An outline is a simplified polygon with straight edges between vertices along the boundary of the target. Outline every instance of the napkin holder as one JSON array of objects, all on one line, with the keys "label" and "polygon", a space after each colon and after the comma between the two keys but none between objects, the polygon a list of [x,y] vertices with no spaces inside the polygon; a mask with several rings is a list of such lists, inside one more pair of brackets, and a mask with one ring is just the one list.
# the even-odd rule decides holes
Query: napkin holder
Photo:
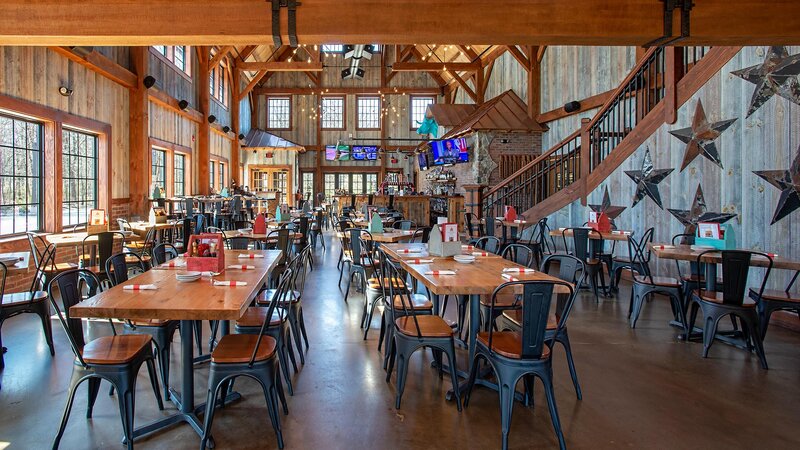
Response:
[{"label": "napkin holder", "polygon": [[258,214],[255,219],[253,226],[253,234],[266,234],[267,230],[266,218],[264,214]]},{"label": "napkin holder", "polygon": [[505,206],[505,209],[503,218],[505,221],[512,222],[517,219],[517,213],[514,207],[512,206]]},{"label": "napkin holder", "polygon": [[[209,272],[220,272],[224,271],[225,267],[224,242],[221,234],[213,233],[191,235],[187,247],[188,252],[185,254],[186,268],[187,271]],[[216,243],[216,257],[187,256],[192,252],[194,242],[201,244],[208,244],[212,242]]]},{"label": "napkin holder", "polygon": [[158,207],[154,207],[150,209],[149,218],[149,222],[151,225],[160,224],[167,224],[167,216],[166,212],[164,208]]},{"label": "napkin holder", "polygon": [[601,212],[590,212],[589,217],[588,226],[594,230],[603,233],[610,233],[612,229],[610,221],[608,217],[605,213]]},{"label": "napkin holder", "polygon": [[428,253],[433,256],[447,257],[462,254],[461,241],[445,242],[444,243],[441,230],[439,226],[435,225],[431,230],[428,245]]},{"label": "napkin holder", "polygon": [[383,233],[384,231],[383,223],[381,217],[377,214],[372,214],[372,217],[369,223],[368,230],[369,232],[374,234],[377,233]]},{"label": "napkin holder", "polygon": [[699,227],[695,234],[695,245],[706,246],[712,247],[718,250],[731,250],[736,249],[736,239],[734,230],[732,224],[724,224],[720,226],[723,231],[724,229],[723,236],[719,239],[704,237],[700,237],[699,232]]}]

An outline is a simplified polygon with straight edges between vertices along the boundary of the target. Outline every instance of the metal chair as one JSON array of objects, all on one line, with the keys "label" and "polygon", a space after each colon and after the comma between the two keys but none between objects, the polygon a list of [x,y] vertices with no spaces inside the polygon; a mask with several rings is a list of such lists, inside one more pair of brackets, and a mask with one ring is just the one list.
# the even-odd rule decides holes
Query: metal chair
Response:
[{"label": "metal chair", "polygon": [[[496,301],[497,295],[505,289],[521,286],[523,290],[522,299],[522,328],[520,332],[506,331],[495,332],[491,328],[486,332],[478,333],[474,359],[471,365],[468,387],[465,396],[465,406],[467,406],[476,379],[480,360],[485,360],[494,371],[499,389],[502,433],[502,449],[507,450],[514,401],[516,384],[522,377],[535,376],[542,380],[552,421],[561,449],[565,449],[566,445],[558,415],[553,385],[551,349],[553,342],[545,337],[551,306],[551,301],[557,285],[569,293],[569,302],[574,302],[576,293],[571,284],[561,281],[516,281],[499,285],[492,295],[492,310]],[[557,336],[565,326],[568,317],[566,313],[559,319],[553,334]],[[526,382],[531,389],[533,384]]]},{"label": "metal chair", "polygon": [[[742,334],[748,350],[755,349],[763,369],[768,369],[763,347],[762,328],[759,324],[757,305],[761,300],[773,265],[773,259],[767,253],[739,250],[721,250],[723,291],[710,291],[704,289],[703,284],[699,285],[697,290],[692,291],[692,299],[688,330],[693,330],[698,310],[702,312],[704,320],[703,335],[703,350],[702,355],[705,359],[717,333],[718,324],[721,318],[730,315],[740,319],[743,326]],[[746,298],[748,276],[752,256],[766,258],[769,263],[758,291]],[[711,250],[698,254],[696,261],[698,268],[703,261],[704,255],[717,252],[719,250]]]},{"label": "metal chair", "polygon": [[170,260],[178,257],[179,253],[176,247],[172,244],[166,243],[162,243],[154,247],[152,253],[153,261],[154,265],[160,265],[165,263]]},{"label": "metal chair", "polygon": [[[53,277],[62,272],[78,268],[78,265],[73,263],[55,263],[57,248],[54,244],[48,244],[43,236],[32,232],[27,232],[26,235],[28,239],[34,263],[37,268],[37,275],[41,271],[41,277],[37,277],[42,284],[42,289],[46,289],[46,286]],[[51,258],[46,257],[52,252]],[[41,263],[47,260],[46,264]]]},{"label": "metal chair", "polygon": [[[632,255],[626,256],[617,256],[613,258],[612,267],[613,276],[610,283],[614,291],[619,284],[622,271],[629,269],[631,265],[634,265],[634,271],[641,273],[645,273],[645,268],[632,262]],[[644,233],[639,243],[646,248],[645,257],[644,261],[649,264],[651,256],[649,245],[653,241],[654,228],[650,226]]]},{"label": "metal chair", "polygon": [[[118,335],[101,337],[86,343],[81,320],[70,316],[70,308],[82,301],[81,284],[86,278],[93,278],[98,286],[100,282],[92,272],[84,269],[74,269],[58,274],[48,285],[48,295],[66,334],[76,358],[68,391],[66,404],[58,431],[51,448],[57,449],[66,427],[77,389],[83,381],[88,381],[89,385],[87,418],[91,418],[94,405],[99,391],[101,379],[108,381],[117,392],[125,440],[128,449],[133,449],[134,409],[135,386],[138,372],[142,364],[146,364],[152,387],[156,397],[159,410],[164,410],[158,385],[150,337],[145,335]],[[64,312],[58,305],[53,294],[54,287],[58,289]]]},{"label": "metal chair", "polygon": [[464,214],[465,223],[468,239],[470,244],[474,244],[474,241],[480,237],[485,235],[484,227],[479,218],[473,213],[468,212]]},{"label": "metal chair", "polygon": [[237,236],[228,239],[228,248],[232,250],[245,250],[249,249],[251,240],[245,236]]},{"label": "metal chair", "polygon": [[[522,298],[510,291],[506,291],[498,296],[495,300],[494,309],[494,314],[490,313],[492,302],[491,296],[481,296],[480,303],[480,309],[483,322],[482,330],[487,330],[495,325],[495,320],[507,310],[519,309],[519,300]],[[502,251],[502,257],[507,260],[511,261],[530,268],[532,267],[533,259],[533,253],[528,247],[518,244],[510,244]],[[466,309],[466,305],[459,301],[459,324],[463,324]]]},{"label": "metal chair", "polygon": [[203,233],[205,231],[206,223],[206,216],[203,214],[195,214],[194,217],[194,225],[193,234],[195,235]]},{"label": "metal chair", "polygon": [[[800,315],[800,295],[790,292],[795,282],[800,274],[798,270],[791,279],[785,290],[765,290],[761,293],[757,308],[761,327],[760,332],[763,340],[765,338],[771,314],[776,311],[781,310],[792,311]],[[758,299],[757,292],[751,288],[748,293],[751,298]]]},{"label": "metal chair", "polygon": [[[574,255],[584,262],[587,272],[587,277],[590,283],[590,287],[594,294],[596,301],[599,301],[598,288],[598,277],[605,295],[608,295],[603,272],[602,262],[594,256],[590,249],[590,232],[599,233],[588,228],[566,228],[562,230],[562,237],[565,248],[569,251],[567,236],[568,232],[572,234],[573,250],[570,254]],[[602,234],[599,235],[600,239],[603,239]]]},{"label": "metal chair", "polygon": [[411,243],[428,243],[431,230],[431,227],[422,227],[416,229],[412,235],[408,242]]},{"label": "metal chair", "polygon": [[[348,265],[348,280],[344,301],[347,302],[354,277],[358,277],[360,284],[360,290],[365,293],[368,278],[370,278],[374,269],[374,261],[368,254],[368,249],[364,247],[364,242],[361,238],[362,229],[358,228],[346,229],[345,233],[349,252],[351,256],[351,260]],[[362,315],[362,324],[366,315],[366,302],[364,312]],[[368,256],[367,260],[363,259]]]},{"label": "metal chair", "polygon": [[476,241],[474,245],[475,247],[486,251],[492,253],[499,255],[501,250],[502,244],[499,238],[492,236],[483,236]]}]

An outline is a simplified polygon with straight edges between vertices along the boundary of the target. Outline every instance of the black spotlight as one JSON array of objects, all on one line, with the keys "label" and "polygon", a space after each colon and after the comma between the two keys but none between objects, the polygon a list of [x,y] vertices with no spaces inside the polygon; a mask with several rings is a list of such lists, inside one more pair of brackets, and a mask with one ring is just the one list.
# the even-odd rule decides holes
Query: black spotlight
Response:
[{"label": "black spotlight", "polygon": [[243,134],[239,134],[238,136],[239,140],[244,140],[246,136]]},{"label": "black spotlight", "polygon": [[152,76],[148,75],[143,80],[143,85],[148,89],[152,88],[155,84],[156,83],[156,79]]},{"label": "black spotlight", "polygon": [[211,116],[208,116],[208,122],[212,124],[218,119],[213,115],[209,115]]},{"label": "black spotlight", "polygon": [[226,125],[222,128],[223,132],[228,133],[230,131],[230,127]]},{"label": "black spotlight", "polygon": [[565,104],[564,107],[565,112],[570,113],[574,112],[579,110],[581,106],[580,102],[576,101],[572,101]]},{"label": "black spotlight", "polygon": [[190,103],[186,100],[180,100],[178,103],[178,105],[181,110],[185,110],[188,108],[189,104]]}]

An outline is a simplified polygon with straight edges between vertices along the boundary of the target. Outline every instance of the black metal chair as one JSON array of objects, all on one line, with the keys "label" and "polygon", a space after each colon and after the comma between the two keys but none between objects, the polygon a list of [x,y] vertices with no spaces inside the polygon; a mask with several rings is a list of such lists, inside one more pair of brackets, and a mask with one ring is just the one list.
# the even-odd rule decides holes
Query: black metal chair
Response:
[{"label": "black metal chair", "polygon": [[[454,331],[444,319],[434,314],[422,313],[416,308],[409,289],[405,282],[403,273],[391,262],[384,257],[386,272],[377,277],[381,286],[392,300],[393,306],[399,300],[402,312],[396,316],[394,307],[387,307],[389,319],[393,325],[388,328],[389,344],[385,350],[389,355],[386,382],[390,381],[395,359],[397,363],[396,410],[400,407],[408,370],[409,360],[416,350],[426,347],[432,348],[438,364],[440,377],[442,373],[443,362],[440,354],[447,353],[450,376],[458,411],[462,410],[456,365]],[[384,284],[384,280],[392,281]]]},{"label": "black metal chair", "polygon": [[431,231],[431,227],[418,227],[413,233],[408,242],[411,243],[428,243]]},{"label": "black metal chair", "polygon": [[[55,263],[57,249],[54,244],[48,244],[43,236],[32,232],[26,233],[28,239],[34,264],[37,268],[37,276],[41,271],[41,276],[36,277],[42,284],[41,289],[45,289],[50,280],[56,275],[62,272],[78,268],[78,265],[74,263]],[[48,259],[47,256],[52,252],[52,257]],[[48,264],[42,264],[46,259]]]},{"label": "black metal chair", "polygon": [[196,235],[204,232],[206,225],[206,216],[203,214],[195,214],[194,217],[194,228],[192,234]]},{"label": "black metal chair", "polygon": [[547,224],[548,218],[543,218],[538,221],[534,233],[533,240],[538,242],[543,254],[552,254],[556,253],[557,249],[553,236],[550,235],[551,229]]},{"label": "black metal chair", "polygon": [[[515,387],[520,379],[527,376],[539,377],[543,382],[551,418],[561,449],[565,449],[566,445],[558,415],[553,385],[551,349],[553,341],[546,338],[547,325],[551,307],[551,302],[556,286],[561,286],[573,301],[577,291],[568,283],[560,281],[514,281],[498,286],[492,295],[492,310],[498,294],[509,288],[522,287],[522,328],[520,332],[508,331],[495,332],[491,329],[478,333],[475,357],[471,365],[468,387],[465,396],[465,406],[467,406],[476,377],[481,359],[487,361],[495,373],[499,389],[502,433],[502,449],[507,450],[515,393]],[[565,308],[565,314],[561,316],[553,333],[557,337],[566,324],[569,309]]]},{"label": "black metal chair", "polygon": [[[614,256],[612,264],[612,270],[613,276],[610,283],[612,290],[616,290],[621,278],[622,271],[627,270],[633,265],[633,270],[639,273],[645,273],[646,269],[639,264],[632,261],[632,255],[626,256]],[[644,233],[639,241],[639,244],[646,249],[644,261],[649,264],[652,255],[649,246],[653,239],[654,232],[654,228],[650,226]]]},{"label": "black metal chair", "polygon": [[[800,295],[791,292],[792,287],[800,274],[798,270],[791,279],[785,290],[764,290],[761,294],[757,307],[761,329],[760,332],[763,340],[765,337],[770,319],[773,312],[781,310],[792,311],[800,316]],[[758,299],[757,292],[751,288],[748,293],[751,298]]]},{"label": "black metal chair", "polygon": [[[590,287],[594,294],[596,301],[599,301],[598,286],[598,277],[604,294],[608,296],[602,262],[594,256],[590,250],[590,232],[598,233],[601,240],[603,239],[602,234],[587,228],[580,228],[566,228],[562,230],[562,237],[565,248],[569,253],[583,261],[587,271],[587,277],[590,283]],[[572,252],[569,252],[567,237],[568,232],[572,234],[573,248]]]},{"label": "black metal chair", "polygon": [[160,265],[170,260],[177,258],[179,255],[177,248],[173,244],[167,243],[162,243],[154,247],[152,253],[153,261],[154,265]]},{"label": "black metal chair", "polygon": [[200,448],[205,449],[209,440],[218,397],[225,395],[234,379],[240,376],[249,377],[260,384],[264,393],[272,426],[276,434],[278,447],[283,448],[284,444],[281,430],[278,399],[282,403],[284,414],[289,414],[283,391],[281,380],[278,375],[280,358],[276,358],[277,340],[266,334],[279,300],[289,288],[289,280],[292,275],[290,269],[283,272],[278,283],[278,292],[266,308],[261,326],[256,334],[229,334],[222,337],[211,355],[206,408]]},{"label": "black metal chair", "polygon": [[[480,308],[482,319],[482,330],[488,330],[488,328],[494,326],[496,320],[504,311],[518,309],[520,297],[509,290],[500,294],[495,300],[494,309],[494,313],[490,314],[492,304],[492,300],[491,296],[481,296],[480,303]],[[533,253],[528,247],[518,244],[509,244],[504,249],[501,256],[505,259],[532,269],[532,264],[534,260]],[[466,309],[466,304],[459,303],[459,325],[464,324],[464,317]]]},{"label": "black metal chair", "polygon": [[150,254],[153,248],[156,244],[156,229],[154,225],[147,230],[144,241],[137,241],[123,242],[123,247],[131,253],[136,255],[147,264],[150,264],[151,254]]},{"label": "black metal chair", "polygon": [[[134,411],[134,402],[136,379],[142,364],[146,364],[152,387],[155,393],[159,410],[164,410],[158,385],[150,336],[144,335],[117,335],[101,337],[86,343],[81,320],[70,316],[70,308],[83,300],[81,284],[87,278],[93,278],[98,286],[100,282],[92,272],[84,269],[75,269],[61,273],[53,278],[48,287],[48,295],[67,336],[71,347],[76,357],[67,396],[67,401],[57,435],[52,445],[54,449],[58,448],[66,427],[77,389],[83,381],[88,381],[89,385],[87,418],[91,418],[94,406],[99,390],[101,380],[109,381],[117,392],[125,440],[128,449],[133,449]],[[54,286],[58,289],[63,309],[59,307],[53,294]]]},{"label": "black metal chair", "polygon": [[[722,250],[721,254],[722,262],[723,291],[710,291],[704,289],[704,284],[699,285],[697,290],[692,291],[692,299],[688,330],[693,330],[698,310],[702,312],[704,321],[703,334],[703,350],[702,355],[705,359],[716,336],[718,324],[721,318],[731,315],[740,319],[743,325],[742,336],[749,351],[754,349],[759,358],[763,369],[768,369],[763,347],[762,330],[757,309],[773,266],[773,259],[767,253],[739,250]],[[747,297],[747,283],[752,256],[766,258],[769,264],[763,277],[759,290]],[[696,258],[697,268],[701,265],[705,254],[718,252],[718,250],[711,250],[700,253]]]},{"label": "black metal chair", "polygon": [[538,226],[529,226],[522,230],[516,243],[520,245],[523,245],[529,248],[533,254],[535,265],[535,267],[540,267],[544,258],[544,254],[541,243],[535,235]]},{"label": "black metal chair", "polygon": [[465,225],[469,244],[473,244],[480,237],[485,235],[484,227],[479,218],[473,213],[468,212],[464,214]]},{"label": "black metal chair", "polygon": [[227,239],[229,249],[234,250],[246,250],[250,248],[251,239],[245,236],[238,236],[232,237]]},{"label": "black metal chair", "polygon": [[485,251],[499,255],[501,250],[502,246],[500,239],[494,236],[484,236],[475,241],[475,247]]},{"label": "black metal chair", "polygon": [[[347,302],[354,277],[358,277],[361,292],[366,292],[367,281],[371,276],[375,266],[374,258],[364,259],[369,256],[369,249],[364,246],[364,242],[361,237],[363,230],[358,228],[352,228],[345,231],[351,257],[347,282],[347,289],[345,294],[344,301]],[[365,307],[362,316],[362,324],[367,314],[366,303],[370,300],[365,298]]]},{"label": "black metal chair", "polygon": [[311,243],[313,247],[316,247],[317,242],[321,242],[322,247],[324,250],[326,246],[323,231],[322,233],[323,227],[326,223],[325,214],[324,210],[320,209],[321,210],[316,211],[314,215],[316,220],[311,226],[309,234],[311,239]]}]

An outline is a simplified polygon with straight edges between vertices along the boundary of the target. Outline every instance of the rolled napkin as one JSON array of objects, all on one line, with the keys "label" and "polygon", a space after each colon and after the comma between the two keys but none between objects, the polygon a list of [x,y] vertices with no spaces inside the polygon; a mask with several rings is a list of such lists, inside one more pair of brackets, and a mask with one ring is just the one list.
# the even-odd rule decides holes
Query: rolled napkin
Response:
[{"label": "rolled napkin", "polygon": [[214,280],[213,283],[214,286],[247,286],[247,282],[241,281],[230,281]]},{"label": "rolled napkin", "polygon": [[515,222],[513,223],[526,223],[526,221],[524,220],[517,219],[513,221]]},{"label": "rolled napkin", "polygon": [[174,261],[169,261],[157,267],[168,268],[179,268],[187,266],[185,261],[176,261],[172,260]]},{"label": "rolled napkin", "polygon": [[402,249],[397,252],[403,254],[416,253],[421,253],[424,251],[421,249]]},{"label": "rolled napkin", "polygon": [[505,279],[509,281],[519,281],[519,279],[509,274],[505,273],[504,273],[501,275],[503,279]]},{"label": "rolled napkin", "polygon": [[456,272],[451,270],[433,270],[431,271],[427,271],[426,270],[425,275],[432,275],[436,276],[443,275],[456,275]]},{"label": "rolled napkin", "polygon": [[672,249],[676,248],[672,245],[656,245],[652,247],[655,249],[663,250],[668,249]]},{"label": "rolled napkin", "polygon": [[410,264],[427,264],[435,262],[431,259],[410,259],[412,260],[408,260],[406,261]]},{"label": "rolled napkin", "polygon": [[766,253],[769,257],[774,258],[778,256],[778,254],[774,253],[768,253],[770,252]]},{"label": "rolled napkin", "polygon": [[526,268],[508,267],[510,268],[504,268],[502,272],[505,273],[524,273],[528,274],[537,272],[534,269]]},{"label": "rolled napkin", "polygon": [[142,285],[135,284],[131,285],[127,285],[123,286],[123,290],[131,290],[135,291],[144,290],[156,290],[158,286],[151,284],[146,284]]},{"label": "rolled napkin", "polygon": [[226,267],[228,268],[226,269],[239,270],[254,270],[256,266],[246,265],[230,265]]},{"label": "rolled napkin", "polygon": [[204,277],[210,277],[218,275],[217,273],[209,271],[204,271],[206,272],[201,272],[201,276]]},{"label": "rolled napkin", "polygon": [[471,251],[475,249],[476,248],[472,245],[462,245],[462,250]]},{"label": "rolled napkin", "polygon": [[239,253],[238,258],[243,259],[251,259],[264,258],[264,255],[260,254],[240,254]]},{"label": "rolled napkin", "polygon": [[492,255],[492,253],[483,251],[480,251],[476,252],[472,252],[472,255],[475,256],[488,256]]}]

